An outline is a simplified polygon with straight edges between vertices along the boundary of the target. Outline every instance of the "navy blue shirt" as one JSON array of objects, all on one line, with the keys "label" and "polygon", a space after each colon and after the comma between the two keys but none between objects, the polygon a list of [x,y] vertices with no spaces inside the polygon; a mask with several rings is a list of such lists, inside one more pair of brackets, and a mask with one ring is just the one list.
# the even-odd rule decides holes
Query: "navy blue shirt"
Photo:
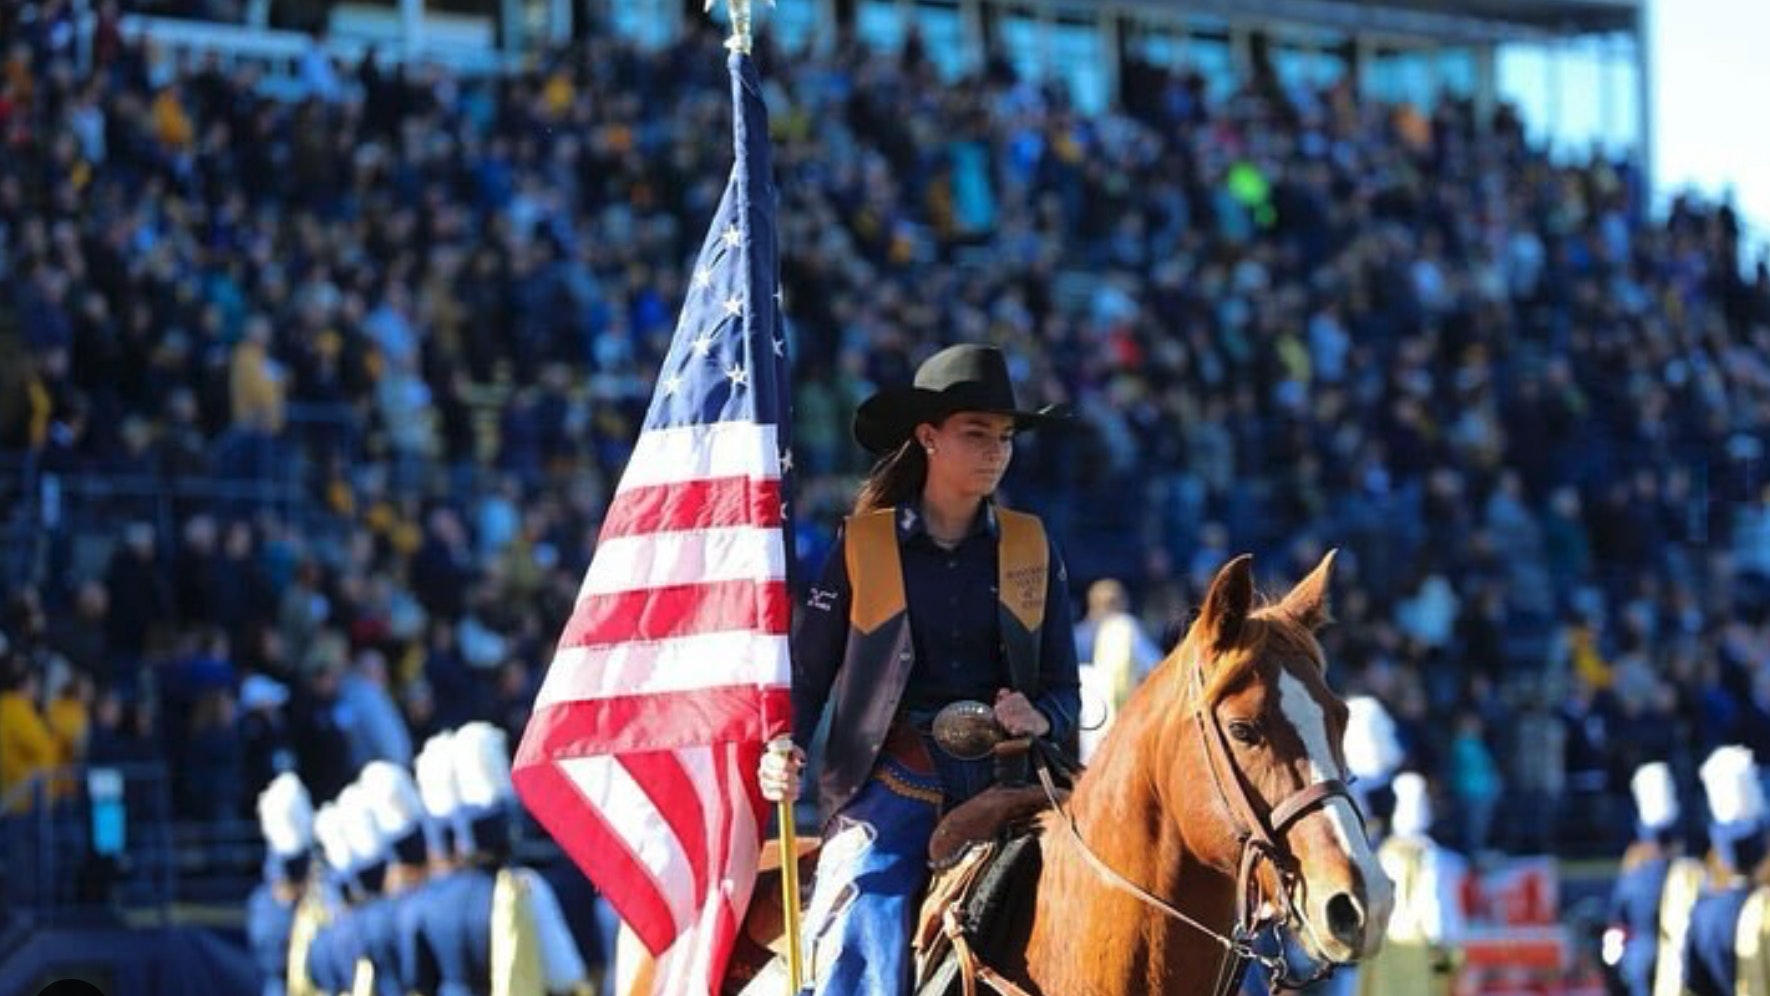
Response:
[{"label": "navy blue shirt", "polygon": [[[929,713],[955,700],[970,699],[993,704],[998,688],[1013,687],[999,624],[998,563],[999,530],[993,505],[986,503],[965,539],[950,552],[933,541],[915,504],[898,509],[897,531],[915,662],[900,708],[912,714]],[[846,649],[852,588],[846,566],[845,535],[840,535],[797,623],[793,639],[795,739],[808,744],[825,707]],[[1080,708],[1079,684],[1066,570],[1059,551],[1051,541],[1041,642],[1038,690],[1028,697],[1052,724],[1049,739],[1060,742],[1074,732]]]}]

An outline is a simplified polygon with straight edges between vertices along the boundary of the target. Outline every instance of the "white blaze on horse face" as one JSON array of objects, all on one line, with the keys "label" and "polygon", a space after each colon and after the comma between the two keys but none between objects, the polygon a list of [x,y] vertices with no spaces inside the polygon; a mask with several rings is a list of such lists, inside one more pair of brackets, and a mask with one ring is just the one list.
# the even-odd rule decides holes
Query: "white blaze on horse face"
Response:
[{"label": "white blaze on horse face", "polygon": [[[1302,740],[1309,763],[1310,784],[1322,782],[1338,777],[1336,761],[1328,735],[1324,711],[1303,682],[1289,671],[1281,668],[1279,704],[1282,712]],[[1322,805],[1321,812],[1327,817],[1339,843],[1368,881],[1374,881],[1371,876],[1381,874],[1356,815],[1349,802],[1344,797],[1334,796]]]}]

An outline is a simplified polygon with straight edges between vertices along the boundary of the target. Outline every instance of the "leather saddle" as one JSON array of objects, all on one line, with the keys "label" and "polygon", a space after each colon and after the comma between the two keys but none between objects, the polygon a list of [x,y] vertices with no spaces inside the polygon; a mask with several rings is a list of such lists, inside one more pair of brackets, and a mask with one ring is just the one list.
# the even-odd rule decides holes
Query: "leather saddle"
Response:
[{"label": "leather saddle", "polygon": [[980,953],[998,962],[1022,951],[1042,864],[1040,817],[1051,805],[1042,786],[994,786],[953,811],[940,822],[930,842],[930,862],[933,874],[911,939],[916,953],[916,996],[939,996],[974,991],[969,981],[975,974]]}]

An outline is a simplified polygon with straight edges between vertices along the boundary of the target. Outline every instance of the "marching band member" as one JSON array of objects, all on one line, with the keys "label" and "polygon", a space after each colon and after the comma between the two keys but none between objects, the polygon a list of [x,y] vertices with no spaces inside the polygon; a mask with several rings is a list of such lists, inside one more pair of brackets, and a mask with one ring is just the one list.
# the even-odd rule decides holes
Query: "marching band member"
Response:
[{"label": "marching band member", "polygon": [[1754,899],[1754,886],[1763,886],[1766,854],[1770,852],[1764,791],[1750,750],[1739,746],[1723,746],[1712,753],[1700,769],[1712,821],[1710,831],[1713,864],[1710,888],[1693,906],[1684,948],[1684,989],[1694,996],[1757,996],[1770,990],[1770,978],[1765,978],[1765,930],[1762,899]]},{"label": "marching band member", "polygon": [[1432,814],[1426,778],[1408,771],[1395,777],[1392,784],[1395,802],[1390,837],[1378,848],[1378,859],[1395,886],[1395,903],[1384,945],[1376,957],[1363,965],[1359,974],[1360,996],[1425,996],[1452,993],[1463,923],[1458,891],[1464,872],[1464,859],[1434,842],[1430,835]]},{"label": "marching band member", "polygon": [[440,996],[489,993],[493,996],[541,996],[545,993],[588,993],[587,971],[551,888],[537,873],[511,864],[510,827],[514,797],[505,733],[488,723],[463,725],[447,742],[453,765],[456,807],[466,826],[460,845],[462,868],[438,878],[424,894],[416,941],[426,950],[417,956],[434,962]]},{"label": "marching band member", "polygon": [[1612,966],[1627,996],[1676,996],[1681,991],[1683,948],[1690,911],[1703,886],[1704,872],[1701,862],[1683,855],[1678,833],[1680,809],[1670,767],[1662,761],[1642,765],[1630,780],[1637,811],[1637,839],[1624,854],[1621,873],[1614,887],[1604,944],[1604,961]]},{"label": "marching band member", "polygon": [[302,921],[298,913],[296,932],[292,933],[289,957],[290,969],[289,996],[335,996],[349,991],[353,982],[354,961],[340,964],[338,920],[348,915],[345,896],[357,889],[353,875],[355,860],[345,827],[346,817],[341,804],[341,798],[321,805],[315,815],[314,830],[326,868],[310,883],[311,919],[307,922],[305,935],[301,932]]},{"label": "marching band member", "polygon": [[285,996],[288,992],[288,962],[291,937],[308,875],[309,857],[313,842],[313,808],[307,789],[297,776],[287,771],[273,780],[257,798],[257,815],[267,847],[263,881],[248,898],[247,915],[248,938],[255,959],[264,977],[262,996]]},{"label": "marching band member", "polygon": [[1405,759],[1406,752],[1399,740],[1395,722],[1380,701],[1368,694],[1347,698],[1348,716],[1343,742],[1343,749],[1348,770],[1354,778],[1350,786],[1365,817],[1367,835],[1373,844],[1380,844],[1387,834],[1395,803],[1392,781]]},{"label": "marching band member", "polygon": [[399,911],[397,926],[402,980],[417,996],[436,996],[442,983],[435,951],[449,945],[455,926],[453,920],[464,913],[439,899],[457,888],[452,881],[460,871],[458,846],[466,839],[464,823],[458,831],[460,805],[455,785],[450,731],[443,731],[427,739],[414,760],[415,780],[425,816],[424,825],[429,862],[428,875]]},{"label": "marching band member", "polygon": [[374,761],[365,767],[357,783],[362,791],[358,800],[373,819],[377,836],[382,843],[387,866],[380,894],[357,908],[356,923],[362,951],[355,968],[353,996],[407,996],[412,983],[403,976],[399,953],[399,924],[402,910],[424,882],[427,872],[428,848],[424,823],[424,808],[417,787],[405,769],[386,761]]}]

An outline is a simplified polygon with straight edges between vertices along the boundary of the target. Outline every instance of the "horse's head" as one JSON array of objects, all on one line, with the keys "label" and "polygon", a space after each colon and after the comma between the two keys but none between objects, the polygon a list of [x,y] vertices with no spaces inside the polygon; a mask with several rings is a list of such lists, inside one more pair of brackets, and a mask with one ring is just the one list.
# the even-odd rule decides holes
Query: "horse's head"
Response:
[{"label": "horse's head", "polygon": [[1314,632],[1328,620],[1327,594],[1334,560],[1332,552],[1281,600],[1257,605],[1249,556],[1239,557],[1221,568],[1188,635],[1163,675],[1183,708],[1172,712],[1180,755],[1198,760],[1171,767],[1165,792],[1198,813],[1212,812],[1216,819],[1195,818],[1185,830],[1189,847],[1199,858],[1238,877],[1244,870],[1250,846],[1261,859],[1253,867],[1261,898],[1282,916],[1314,957],[1333,962],[1354,962],[1375,952],[1384,933],[1392,904],[1392,887],[1373,854],[1357,810],[1343,784],[1347,774],[1341,746],[1348,708],[1326,683],[1324,654]]}]

